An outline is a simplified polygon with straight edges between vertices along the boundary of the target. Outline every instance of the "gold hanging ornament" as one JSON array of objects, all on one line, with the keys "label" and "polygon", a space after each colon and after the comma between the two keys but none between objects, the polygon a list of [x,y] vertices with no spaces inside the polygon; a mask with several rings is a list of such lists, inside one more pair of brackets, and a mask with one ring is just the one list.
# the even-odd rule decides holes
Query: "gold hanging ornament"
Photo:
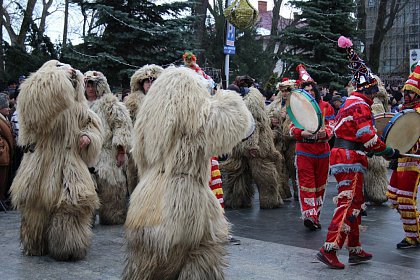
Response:
[{"label": "gold hanging ornament", "polygon": [[234,0],[231,5],[226,8],[223,13],[227,20],[238,29],[246,29],[252,26],[257,22],[258,18],[258,11],[246,0]]}]

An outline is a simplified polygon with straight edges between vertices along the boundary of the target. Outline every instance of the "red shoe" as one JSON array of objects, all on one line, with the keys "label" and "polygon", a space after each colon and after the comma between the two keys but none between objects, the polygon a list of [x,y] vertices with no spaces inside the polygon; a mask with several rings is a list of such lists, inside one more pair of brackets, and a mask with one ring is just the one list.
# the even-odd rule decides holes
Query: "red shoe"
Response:
[{"label": "red shoe", "polygon": [[317,254],[317,259],[325,264],[331,268],[336,269],[344,269],[345,267],[345,265],[339,261],[336,255],[336,251],[335,250],[329,251],[331,252],[326,252],[323,247],[322,247],[318,253]]},{"label": "red shoe", "polygon": [[364,262],[372,259],[372,254],[368,253],[363,250],[362,249],[359,253],[355,253],[349,252],[349,263],[354,264],[356,264]]}]

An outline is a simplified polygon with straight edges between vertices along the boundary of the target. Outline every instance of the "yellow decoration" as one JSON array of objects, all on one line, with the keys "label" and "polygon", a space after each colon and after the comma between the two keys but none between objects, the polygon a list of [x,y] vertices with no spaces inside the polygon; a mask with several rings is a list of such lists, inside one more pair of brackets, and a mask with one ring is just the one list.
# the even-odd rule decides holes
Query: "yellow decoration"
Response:
[{"label": "yellow decoration", "polygon": [[257,22],[258,18],[258,11],[246,0],[234,0],[232,4],[224,10],[223,14],[230,23],[239,29],[246,29],[252,26]]}]

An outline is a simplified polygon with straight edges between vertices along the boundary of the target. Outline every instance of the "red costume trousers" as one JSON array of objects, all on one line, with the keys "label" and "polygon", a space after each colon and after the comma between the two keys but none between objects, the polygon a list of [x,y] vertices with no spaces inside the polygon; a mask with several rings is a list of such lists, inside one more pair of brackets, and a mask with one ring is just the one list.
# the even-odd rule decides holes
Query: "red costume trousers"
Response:
[{"label": "red costume trousers", "polygon": [[361,246],[359,239],[359,226],[361,223],[361,218],[360,213],[363,202],[364,204],[363,189],[363,173],[358,172],[356,173],[340,173],[335,175],[335,177],[339,186],[338,189],[339,194],[336,198],[337,207],[335,209],[331,223],[328,229],[328,233],[324,247],[327,250],[335,249],[336,250],[341,249],[347,237],[348,237],[348,244],[349,250],[357,250],[356,248]]},{"label": "red costume trousers", "polygon": [[[412,240],[416,240],[420,242],[419,212],[417,210],[417,202],[416,198],[419,184],[420,176],[419,170],[411,171],[401,171],[399,166],[398,170],[394,170],[390,180],[390,187],[389,185],[387,195],[393,207],[397,209],[401,217],[406,237]],[[420,166],[420,163],[414,162]],[[414,166],[409,167],[413,168]]]},{"label": "red costume trousers", "polygon": [[315,222],[319,222],[319,218],[323,203],[326,184],[328,179],[329,161],[329,153],[324,156],[304,155],[297,153],[296,159],[297,179],[299,187],[299,197],[301,208],[302,218],[312,218]]},{"label": "red costume trousers", "polygon": [[347,237],[348,239],[348,249],[352,252],[359,252],[361,248],[359,228],[361,221],[360,210],[364,207],[363,184],[363,175],[367,167],[367,160],[364,154],[359,154],[355,151],[334,148],[332,151],[331,164],[331,173],[335,176],[337,183],[338,195],[334,199],[336,206],[331,223],[329,227],[324,249],[328,251],[341,249]]}]

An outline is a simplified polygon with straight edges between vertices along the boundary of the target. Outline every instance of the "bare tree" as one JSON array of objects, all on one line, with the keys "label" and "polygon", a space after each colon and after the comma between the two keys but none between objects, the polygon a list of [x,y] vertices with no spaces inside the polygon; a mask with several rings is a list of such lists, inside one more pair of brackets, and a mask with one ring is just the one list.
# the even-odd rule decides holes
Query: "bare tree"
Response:
[{"label": "bare tree", "polygon": [[[203,42],[205,31],[206,15],[209,4],[208,0],[196,0],[192,10],[192,15],[196,19],[193,25],[193,29],[195,33],[198,44],[199,49],[204,49]],[[201,51],[198,55],[199,62],[204,60],[204,56],[202,52]]]},{"label": "bare tree", "polygon": [[379,0],[378,14],[372,43],[370,46],[368,61],[372,71],[377,73],[379,68],[379,64],[382,44],[387,33],[393,26],[396,17],[399,12],[408,4],[409,0]]},{"label": "bare tree", "polygon": [[272,12],[272,21],[270,33],[270,36],[266,50],[267,52],[274,53],[276,43],[278,42],[279,30],[279,25],[281,16],[280,15],[280,10],[283,0],[273,0],[274,4]]},{"label": "bare tree", "polygon": [[49,1],[43,0],[42,1],[42,10],[40,19],[39,30],[41,34],[44,34],[46,25],[46,18],[53,12],[50,12],[48,11],[52,4],[53,4],[53,0],[47,0]]},{"label": "bare tree", "polygon": [[[15,46],[24,49],[26,45],[24,45],[26,37],[31,25],[36,22],[39,22],[38,27],[39,32],[43,35],[46,28],[46,19],[53,12],[49,11],[54,1],[52,0],[42,0],[41,2],[42,6],[40,16],[35,19],[36,5],[38,1],[34,0],[27,0],[25,6],[24,1],[9,1],[8,4],[0,6],[0,12],[3,24],[10,39],[11,46]],[[23,19],[21,19],[21,14],[23,14]]]},{"label": "bare tree", "polygon": [[68,25],[69,7],[69,0],[65,0],[64,20],[63,35],[62,49],[63,48],[65,48],[67,43],[68,29]]}]

